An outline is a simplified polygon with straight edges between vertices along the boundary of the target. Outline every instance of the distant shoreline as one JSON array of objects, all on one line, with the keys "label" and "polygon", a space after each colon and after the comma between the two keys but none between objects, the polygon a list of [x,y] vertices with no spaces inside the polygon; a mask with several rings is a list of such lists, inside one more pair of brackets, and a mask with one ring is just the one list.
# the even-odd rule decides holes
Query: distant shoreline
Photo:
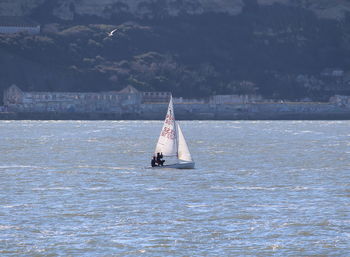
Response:
[{"label": "distant shoreline", "polygon": [[[246,113],[238,114],[236,113],[219,115],[215,115],[211,113],[202,113],[180,114],[176,115],[176,120],[251,120],[350,120],[350,110],[349,112],[339,113],[283,113]],[[154,114],[147,114],[127,113],[123,114],[111,113],[38,113],[2,112],[0,115],[0,120],[163,120],[165,114],[156,113]]]}]

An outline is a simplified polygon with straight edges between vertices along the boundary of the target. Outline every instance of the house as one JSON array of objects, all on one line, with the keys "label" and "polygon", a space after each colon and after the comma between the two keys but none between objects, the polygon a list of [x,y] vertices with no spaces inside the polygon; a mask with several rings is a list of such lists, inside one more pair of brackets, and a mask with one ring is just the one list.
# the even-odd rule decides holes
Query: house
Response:
[{"label": "house", "polygon": [[327,68],[325,69],[321,72],[321,74],[322,76],[327,77],[342,77],[344,74],[344,70],[337,68]]},{"label": "house", "polygon": [[10,16],[0,16],[0,33],[5,34],[11,34],[23,32],[34,35],[40,33],[40,25],[35,22],[34,22],[28,18],[24,17]]}]

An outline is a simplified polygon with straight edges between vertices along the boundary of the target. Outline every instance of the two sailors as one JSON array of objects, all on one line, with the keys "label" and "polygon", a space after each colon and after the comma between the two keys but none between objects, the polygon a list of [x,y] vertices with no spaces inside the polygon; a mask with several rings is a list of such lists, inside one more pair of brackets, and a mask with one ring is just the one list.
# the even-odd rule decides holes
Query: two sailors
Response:
[{"label": "two sailors", "polygon": [[153,157],[151,161],[151,165],[152,167],[159,166],[163,166],[163,165],[165,161],[164,159],[163,161],[163,154],[158,152],[157,155],[158,156],[153,156]]}]

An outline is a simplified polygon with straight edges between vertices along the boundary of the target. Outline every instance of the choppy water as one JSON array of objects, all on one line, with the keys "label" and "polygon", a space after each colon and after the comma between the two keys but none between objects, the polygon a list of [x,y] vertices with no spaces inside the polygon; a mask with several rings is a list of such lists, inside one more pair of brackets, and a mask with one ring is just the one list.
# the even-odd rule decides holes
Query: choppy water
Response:
[{"label": "choppy water", "polygon": [[350,250],[350,121],[204,121],[182,122],[182,127],[197,166],[196,170],[160,170],[144,169],[148,164],[162,125],[157,121],[58,121],[0,121],[0,256],[349,256]]}]

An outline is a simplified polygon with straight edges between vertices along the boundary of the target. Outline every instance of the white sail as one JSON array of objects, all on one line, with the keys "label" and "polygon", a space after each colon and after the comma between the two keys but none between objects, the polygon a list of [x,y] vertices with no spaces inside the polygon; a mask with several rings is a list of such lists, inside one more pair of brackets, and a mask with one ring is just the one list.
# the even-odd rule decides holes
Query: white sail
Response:
[{"label": "white sail", "polygon": [[173,101],[171,96],[166,116],[163,127],[160,134],[157,145],[156,144],[155,154],[160,153],[161,153],[165,156],[177,156],[177,138],[176,133],[175,118],[173,108]]},{"label": "white sail", "polygon": [[193,161],[190,153],[186,142],[180,127],[178,123],[177,122],[177,127],[178,145],[178,159],[184,161],[191,162]]}]

